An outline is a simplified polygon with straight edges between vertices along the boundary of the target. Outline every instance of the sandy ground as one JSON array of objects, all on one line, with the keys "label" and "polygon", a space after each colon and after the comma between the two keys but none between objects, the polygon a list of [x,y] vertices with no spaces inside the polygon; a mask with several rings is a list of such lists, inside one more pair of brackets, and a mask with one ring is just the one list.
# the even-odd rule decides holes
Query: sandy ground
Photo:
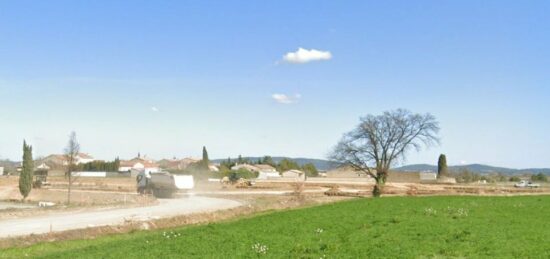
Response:
[{"label": "sandy ground", "polygon": [[[234,190],[225,190],[203,191],[195,191],[191,194],[202,195],[290,195],[295,192],[292,190],[259,190],[239,189]],[[301,191],[304,194],[322,194],[330,188],[318,188],[316,189],[309,189]]]},{"label": "sandy ground", "polygon": [[92,211],[64,213],[57,213],[36,217],[6,220],[0,221],[0,238],[12,237],[22,235],[47,233],[51,231],[61,231],[86,227],[94,227],[98,226],[122,224],[128,221],[145,221],[159,218],[196,213],[200,213],[233,208],[242,205],[239,202],[225,199],[194,196],[190,196],[184,198],[159,200],[158,204],[147,207],[116,209]]},{"label": "sandy ground", "polygon": [[13,203],[7,202],[1,202],[0,200],[0,210],[13,209],[30,209],[35,208],[35,206],[26,204]]}]

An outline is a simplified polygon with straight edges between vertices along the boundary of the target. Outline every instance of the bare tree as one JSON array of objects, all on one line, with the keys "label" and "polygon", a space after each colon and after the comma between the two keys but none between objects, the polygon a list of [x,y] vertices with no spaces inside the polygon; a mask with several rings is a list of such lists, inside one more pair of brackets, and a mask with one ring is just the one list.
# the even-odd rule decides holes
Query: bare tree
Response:
[{"label": "bare tree", "polygon": [[400,109],[393,111],[388,111],[379,116],[369,115],[361,118],[358,126],[353,130],[345,134],[334,149],[330,157],[334,161],[340,164],[349,166],[370,176],[376,181],[373,191],[373,196],[378,197],[381,195],[385,183],[391,166],[398,162],[405,159],[407,152],[412,149],[419,151],[422,145],[428,146],[439,142],[437,135],[439,131],[439,126],[434,116],[430,114],[412,114],[409,110]]},{"label": "bare tree", "polygon": [[66,175],[68,179],[68,197],[67,203],[70,204],[71,200],[71,191],[72,185],[76,178],[73,174],[73,171],[76,169],[77,157],[80,151],[80,145],[77,140],[74,130],[69,136],[69,140],[66,147],[64,151],[65,153],[65,157],[67,164],[67,171]]}]

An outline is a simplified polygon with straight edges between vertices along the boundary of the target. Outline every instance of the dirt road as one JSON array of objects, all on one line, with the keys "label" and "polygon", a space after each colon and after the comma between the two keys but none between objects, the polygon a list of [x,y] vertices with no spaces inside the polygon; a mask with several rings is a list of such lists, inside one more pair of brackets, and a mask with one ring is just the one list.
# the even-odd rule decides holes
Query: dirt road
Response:
[{"label": "dirt road", "polygon": [[79,212],[63,213],[59,213],[34,217],[5,220],[0,221],[0,238],[27,235],[32,234],[47,233],[51,231],[58,231],[108,225],[114,225],[121,224],[129,220],[135,221],[182,215],[228,209],[241,206],[241,203],[232,200],[195,196],[175,199],[163,199],[159,200],[159,204],[146,207],[129,208]]},{"label": "dirt road", "polygon": [[[218,190],[212,191],[196,191],[192,194],[201,195],[290,195],[295,192],[292,190],[250,190],[244,189],[242,190],[234,190],[222,191]],[[307,194],[322,194],[330,188],[318,188],[320,189],[307,190],[303,190],[302,193]]]}]

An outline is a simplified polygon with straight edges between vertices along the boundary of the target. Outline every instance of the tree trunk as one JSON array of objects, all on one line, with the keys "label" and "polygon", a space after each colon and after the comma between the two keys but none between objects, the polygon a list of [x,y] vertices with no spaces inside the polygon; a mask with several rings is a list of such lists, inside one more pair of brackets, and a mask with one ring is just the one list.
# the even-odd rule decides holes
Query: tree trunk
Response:
[{"label": "tree trunk", "polygon": [[375,186],[374,186],[372,194],[373,194],[373,197],[380,197],[383,192],[384,187],[387,177],[387,173],[385,172],[379,172],[378,174],[377,172],[377,176],[375,179]]},{"label": "tree trunk", "polygon": [[69,172],[68,181],[68,197],[67,204],[70,205],[71,199],[71,184],[72,186],[71,172]]}]

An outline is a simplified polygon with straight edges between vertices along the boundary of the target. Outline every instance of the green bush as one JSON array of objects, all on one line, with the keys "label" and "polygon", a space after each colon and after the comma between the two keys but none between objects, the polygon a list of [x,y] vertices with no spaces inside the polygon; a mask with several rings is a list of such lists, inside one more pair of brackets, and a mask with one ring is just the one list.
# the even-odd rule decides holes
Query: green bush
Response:
[{"label": "green bush", "polygon": [[453,175],[456,179],[457,182],[461,183],[465,183],[476,182],[479,180],[481,180],[481,176],[478,174],[474,172],[472,172],[466,169],[463,169],[458,172],[454,173]]},{"label": "green bush", "polygon": [[118,172],[118,171],[120,164],[120,160],[117,158],[111,162],[107,162],[99,160],[97,160],[90,162],[82,164],[80,164],[76,166],[76,170],[81,171],[97,171],[104,172],[102,171],[109,172]]},{"label": "green bush", "polygon": [[533,175],[531,176],[531,180],[534,181],[547,182],[548,180],[546,175],[542,173],[538,173],[540,174]]},{"label": "green bush", "polygon": [[238,170],[231,170],[223,172],[222,177],[228,176],[226,177],[228,177],[230,181],[234,182],[241,178],[248,179],[250,179],[257,178],[259,174],[258,172],[252,172],[243,168],[242,168]]},{"label": "green bush", "polygon": [[310,163],[303,165],[302,169],[308,177],[315,177],[319,174],[317,169],[314,164]]},{"label": "green bush", "polygon": [[513,176],[509,178],[509,181],[513,182],[517,182],[521,180],[518,176]]}]

